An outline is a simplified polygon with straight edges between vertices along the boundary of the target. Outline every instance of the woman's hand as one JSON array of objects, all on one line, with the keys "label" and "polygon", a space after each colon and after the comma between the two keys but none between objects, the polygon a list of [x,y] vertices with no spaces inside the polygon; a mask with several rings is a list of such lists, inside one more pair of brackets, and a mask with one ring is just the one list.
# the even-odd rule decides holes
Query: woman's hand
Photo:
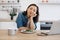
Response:
[{"label": "woman's hand", "polygon": [[30,17],[33,17],[31,18],[36,17],[37,14],[35,13],[30,13]]},{"label": "woman's hand", "polygon": [[19,30],[19,31],[28,29],[25,27],[21,27],[17,29]]}]

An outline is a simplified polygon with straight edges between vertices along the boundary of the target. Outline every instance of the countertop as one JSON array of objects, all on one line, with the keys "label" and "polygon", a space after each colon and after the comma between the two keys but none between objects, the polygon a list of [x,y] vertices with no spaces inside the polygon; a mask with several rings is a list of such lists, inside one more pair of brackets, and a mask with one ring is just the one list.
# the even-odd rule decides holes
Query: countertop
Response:
[{"label": "countertop", "polygon": [[33,34],[25,34],[21,33],[18,31],[17,30],[16,35],[12,36],[10,36],[8,35],[8,31],[6,30],[0,30],[0,40],[60,40],[60,35],[53,35],[43,36],[39,36],[35,33]]}]

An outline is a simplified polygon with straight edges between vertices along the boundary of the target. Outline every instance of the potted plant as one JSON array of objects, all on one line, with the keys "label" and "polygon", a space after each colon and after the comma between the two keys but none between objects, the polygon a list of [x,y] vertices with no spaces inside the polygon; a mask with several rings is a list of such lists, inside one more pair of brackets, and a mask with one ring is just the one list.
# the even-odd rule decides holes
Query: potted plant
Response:
[{"label": "potted plant", "polygon": [[14,9],[10,12],[11,20],[13,20],[14,16],[18,15],[16,14],[17,10],[18,9],[12,8]]}]

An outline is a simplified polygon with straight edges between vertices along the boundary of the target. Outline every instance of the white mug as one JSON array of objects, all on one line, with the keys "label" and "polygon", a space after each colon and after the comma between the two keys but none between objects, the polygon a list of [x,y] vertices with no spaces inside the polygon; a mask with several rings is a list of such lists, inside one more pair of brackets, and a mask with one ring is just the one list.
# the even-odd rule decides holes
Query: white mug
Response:
[{"label": "white mug", "polygon": [[8,35],[15,35],[16,33],[16,29],[8,29]]}]

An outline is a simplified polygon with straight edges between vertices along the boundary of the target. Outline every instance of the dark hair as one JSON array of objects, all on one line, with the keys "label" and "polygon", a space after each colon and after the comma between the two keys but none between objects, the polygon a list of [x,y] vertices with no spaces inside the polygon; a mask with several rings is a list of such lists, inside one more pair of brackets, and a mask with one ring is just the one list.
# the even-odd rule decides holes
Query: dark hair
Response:
[{"label": "dark hair", "polygon": [[[30,6],[34,6],[37,7],[37,10],[36,15],[37,13],[36,17],[33,18],[34,23],[38,22],[39,13],[39,9],[37,5],[35,4],[30,4],[27,8],[27,10]],[[24,15],[27,15],[27,11],[28,10],[24,11]]]}]

